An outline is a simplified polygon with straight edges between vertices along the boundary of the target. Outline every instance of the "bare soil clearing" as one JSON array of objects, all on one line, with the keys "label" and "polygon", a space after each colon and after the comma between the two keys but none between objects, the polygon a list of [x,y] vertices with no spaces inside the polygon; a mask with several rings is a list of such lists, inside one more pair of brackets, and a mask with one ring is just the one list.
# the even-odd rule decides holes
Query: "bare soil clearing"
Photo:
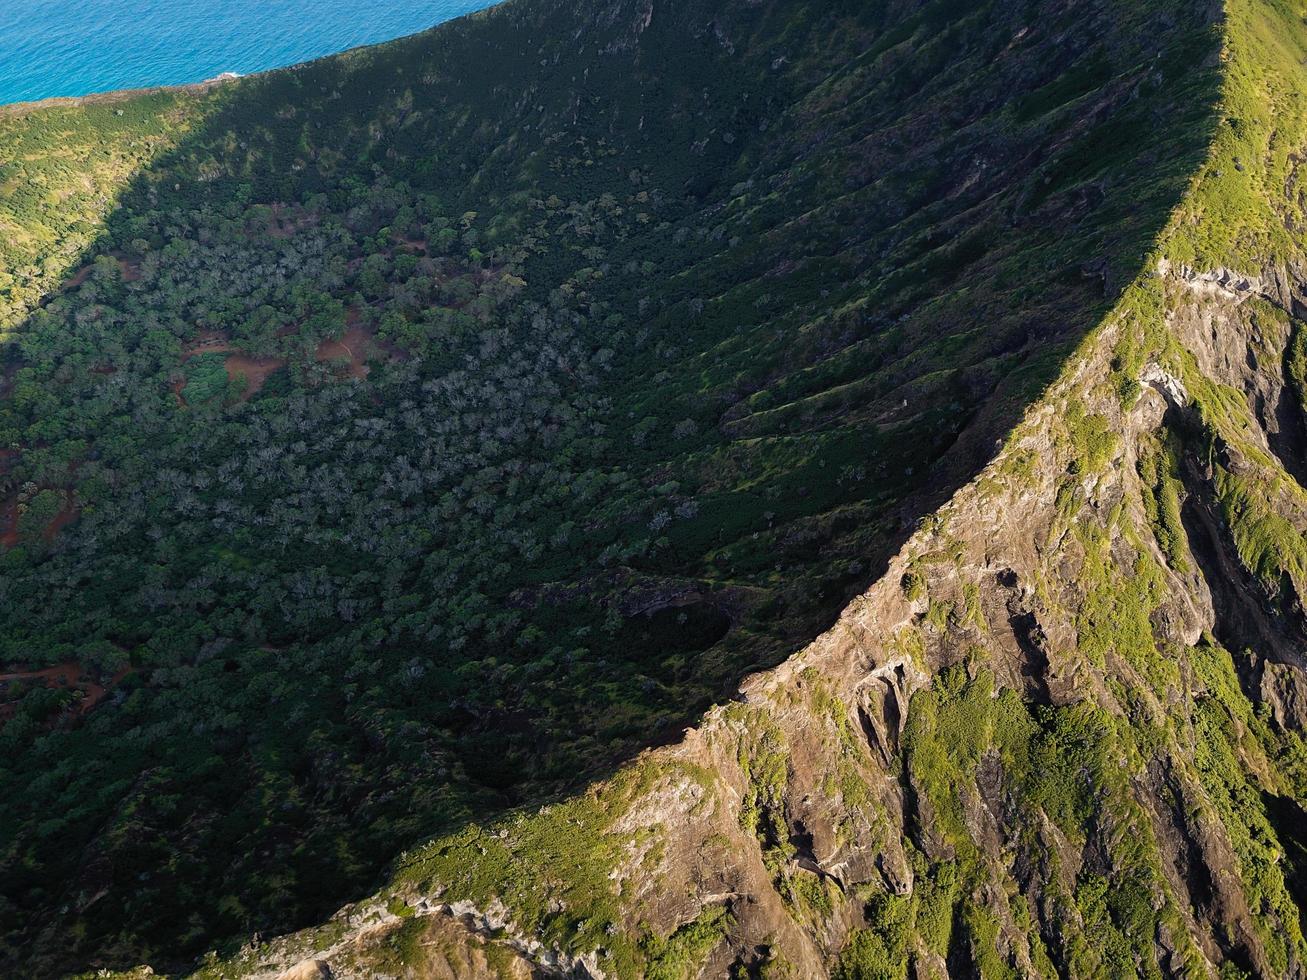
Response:
[{"label": "bare soil clearing", "polygon": [[[362,321],[362,313],[357,307],[346,310],[346,330],[340,337],[321,341],[312,355],[318,363],[342,363],[342,375],[361,380],[366,379],[370,372],[369,360],[381,352],[394,361],[403,359],[405,351],[393,344],[378,340]],[[206,330],[182,347],[182,362],[203,354],[226,353],[224,367],[230,380],[243,379],[246,385],[238,400],[247,401],[260,391],[270,376],[288,363],[285,357],[255,357],[240,351],[224,332]],[[182,392],[186,381],[175,381],[170,386],[179,407],[188,407]],[[294,326],[280,330],[278,336],[291,336],[296,332]]]},{"label": "bare soil clearing", "polygon": [[372,337],[364,328],[356,324],[352,326],[337,340],[325,340],[319,345],[315,354],[315,359],[320,362],[339,360],[349,360],[347,372],[350,376],[361,379],[366,378],[370,370],[367,364],[372,344]]},{"label": "bare soil clearing", "polygon": [[94,266],[88,265],[78,270],[73,276],[68,279],[64,285],[64,290],[70,290],[76,288],[84,283],[89,278]]},{"label": "bare soil clearing", "polygon": [[17,519],[18,515],[18,501],[16,495],[0,503],[0,547],[7,549],[15,547],[18,543]]},{"label": "bare soil clearing", "polygon": [[[356,306],[349,306],[346,310],[347,333],[340,340],[365,359],[379,352],[384,353],[391,363],[408,359],[409,351],[388,339],[377,337],[372,329],[363,323],[363,310]],[[360,353],[360,346],[350,340],[351,337],[361,337],[365,342],[364,350],[370,349],[369,353]]]},{"label": "bare soil clearing", "polygon": [[[274,357],[256,358],[237,350],[226,335],[218,331],[209,331],[200,334],[183,348],[182,361],[201,354],[231,352],[223,364],[229,379],[233,380],[242,377],[246,380],[246,386],[239,399],[245,402],[258,392],[271,374],[286,364],[285,359]],[[185,382],[175,382],[172,388],[180,406],[185,407],[186,403],[181,393]]]},{"label": "bare soil clearing", "polygon": [[247,401],[261,389],[271,374],[285,366],[286,362],[284,358],[254,358],[244,354],[236,353],[226,358],[224,365],[229,378],[233,380],[244,376],[247,385],[238,400]]}]

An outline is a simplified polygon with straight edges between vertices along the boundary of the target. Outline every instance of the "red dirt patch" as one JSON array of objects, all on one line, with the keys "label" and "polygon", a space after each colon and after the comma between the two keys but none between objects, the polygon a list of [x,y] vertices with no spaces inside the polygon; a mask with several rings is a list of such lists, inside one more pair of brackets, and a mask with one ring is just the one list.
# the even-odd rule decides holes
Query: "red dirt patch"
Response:
[{"label": "red dirt patch", "polygon": [[233,354],[226,358],[224,365],[229,378],[233,380],[242,376],[246,379],[246,387],[239,400],[247,401],[262,388],[268,377],[287,363],[283,358],[255,358],[242,354]]},{"label": "red dirt patch", "polygon": [[[117,261],[123,281],[130,282],[138,281],[141,277],[140,264],[116,252],[109,254]],[[82,267],[63,283],[63,290],[69,290],[74,289],[86,282],[95,267],[93,262]]]},{"label": "red dirt patch", "polygon": [[[0,549],[10,549],[16,547],[20,541],[18,528],[19,508],[19,498],[16,494],[0,502]],[[51,542],[60,531],[74,521],[80,513],[80,508],[75,502],[72,494],[64,491],[64,503],[61,509],[47,525],[42,532],[42,537],[47,543]]]},{"label": "red dirt patch", "polygon": [[46,542],[51,542],[60,530],[72,523],[80,513],[80,507],[72,500],[71,493],[65,501],[64,505],[41,533]]},{"label": "red dirt patch", "polygon": [[18,509],[18,499],[16,495],[0,504],[0,547],[11,549],[18,544],[18,531],[17,527]]},{"label": "red dirt patch", "polygon": [[309,212],[304,212],[279,204],[271,205],[272,216],[267,229],[269,235],[274,238],[287,239],[299,232],[315,226],[318,221],[317,216]]},{"label": "red dirt patch", "polygon": [[[360,346],[366,352],[361,355],[365,359],[379,351],[384,352],[391,362],[406,360],[410,354],[407,350],[390,340],[376,337],[370,328],[362,326],[363,312],[358,306],[348,306],[346,310],[347,333],[341,338],[342,343],[358,354]],[[362,338],[365,343],[359,344],[350,341],[351,337]]]},{"label": "red dirt patch", "polygon": [[89,277],[93,269],[93,265],[87,265],[79,270],[65,282],[64,289],[73,289],[83,284]]},{"label": "red dirt patch", "polygon": [[346,359],[350,362],[347,372],[350,376],[361,379],[366,378],[370,370],[366,362],[370,356],[372,339],[369,333],[359,325],[350,326],[339,340],[328,339],[320,343],[315,353],[315,359],[320,362]]},{"label": "red dirt patch", "polygon": [[[38,681],[48,688],[80,691],[84,695],[76,704],[76,714],[86,714],[97,704],[132,671],[132,667],[125,667],[116,672],[106,686],[89,677],[79,664],[68,663],[36,670],[7,672],[0,675],[0,684],[16,681]],[[10,719],[18,709],[15,702],[0,703],[0,724]]]},{"label": "red dirt patch", "polygon": [[[231,352],[223,363],[229,379],[235,380],[239,377],[246,378],[246,387],[239,400],[246,401],[258,392],[271,374],[286,364],[285,359],[273,357],[257,358],[237,351],[225,334],[219,331],[202,332],[193,340],[183,347],[182,361],[201,354]],[[185,381],[173,382],[171,386],[180,408],[187,406],[182,393]]]}]

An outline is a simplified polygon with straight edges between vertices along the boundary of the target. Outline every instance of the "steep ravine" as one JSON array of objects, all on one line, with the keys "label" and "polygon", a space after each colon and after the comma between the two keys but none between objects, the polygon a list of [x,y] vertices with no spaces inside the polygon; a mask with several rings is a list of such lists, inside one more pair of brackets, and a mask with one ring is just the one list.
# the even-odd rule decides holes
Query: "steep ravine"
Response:
[{"label": "steep ravine", "polygon": [[392,886],[314,930],[250,945],[201,969],[202,976],[907,976],[1303,976],[1301,820],[1307,796],[1305,630],[1307,495],[1303,488],[1302,381],[1295,367],[1307,286],[1296,156],[1307,146],[1302,100],[1307,33],[1298,11],[1258,0],[1228,0],[1223,123],[1208,160],[1144,268],[981,474],[919,528],[876,584],[849,605],[834,627],[778,668],[747,679],[736,701],[714,708],[679,744],[651,751],[583,796],[433,842],[404,856]]}]

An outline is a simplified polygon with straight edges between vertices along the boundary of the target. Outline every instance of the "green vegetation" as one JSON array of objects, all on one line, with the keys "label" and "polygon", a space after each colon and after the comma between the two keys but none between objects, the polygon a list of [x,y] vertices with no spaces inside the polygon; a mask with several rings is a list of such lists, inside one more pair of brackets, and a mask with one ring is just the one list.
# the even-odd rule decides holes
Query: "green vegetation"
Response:
[{"label": "green vegetation", "polygon": [[192,358],[187,361],[184,369],[187,380],[179,393],[187,405],[197,405],[215,398],[224,398],[227,392],[228,380],[225,365],[225,356],[220,353],[207,353]]},{"label": "green vegetation", "polygon": [[1063,421],[1070,441],[1071,467],[1073,473],[1091,475],[1098,473],[1108,464],[1119,445],[1118,437],[1111,429],[1108,419],[1100,414],[1088,414],[1080,401],[1071,401]]},{"label": "green vegetation", "polygon": [[0,233],[0,338],[16,328],[27,313],[66,278],[84,251],[93,244],[132,175],[182,140],[203,113],[208,100],[196,91],[173,91],[128,98],[101,96],[74,103],[57,103],[38,111],[0,108]]},{"label": "green vegetation", "polygon": [[1140,454],[1138,465],[1139,474],[1146,490],[1143,499],[1147,516],[1154,535],[1170,566],[1176,572],[1183,574],[1189,571],[1190,565],[1186,553],[1186,535],[1181,518],[1181,499],[1183,492],[1179,471],[1179,448],[1174,437],[1168,434],[1152,451]]},{"label": "green vegetation", "polygon": [[648,964],[645,976],[651,980],[690,980],[700,975],[706,957],[722,940],[731,926],[733,917],[726,906],[719,906],[706,911],[694,920],[679,928],[671,935],[662,939],[650,938],[645,944],[644,951]]},{"label": "green vegetation", "polygon": [[916,903],[910,899],[886,896],[881,896],[868,905],[866,912],[868,927],[858,930],[852,935],[842,951],[834,974],[837,980],[899,980],[908,976],[909,955],[915,931],[912,915]]},{"label": "green vegetation", "polygon": [[[995,691],[987,674],[970,680],[957,668],[941,675],[933,690],[920,692],[914,699],[908,725],[906,758],[914,789],[924,797],[936,822],[922,831],[932,835],[931,849],[946,848],[958,857],[955,863],[919,870],[925,886],[909,899],[878,898],[867,911],[873,935],[859,934],[846,950],[840,966],[844,976],[899,976],[923,949],[896,937],[894,922],[910,922],[908,933],[938,956],[956,955],[963,948],[978,976],[1009,976],[1028,968],[1053,976],[1051,954],[1072,976],[1158,976],[1151,947],[1160,922],[1173,921],[1177,914],[1160,869],[1151,821],[1133,797],[1131,777],[1142,765],[1132,728],[1086,700],[1059,708],[1026,705],[1013,690]],[[1076,846],[1105,849],[1101,871],[1082,870],[1072,893],[1057,894],[1056,874],[1045,880],[1043,901],[1058,909],[1057,920],[1074,914],[1077,928],[1031,935],[1028,949],[1003,951],[997,944],[998,926],[993,909],[967,901],[966,894],[1009,873],[989,865],[964,816],[977,794],[977,767],[985,758],[1000,766],[1007,796],[1028,836],[1015,842],[1019,854],[1036,845],[1036,830],[1047,818]],[[1031,917],[1019,897],[1005,912],[1017,919]],[[896,910],[890,923],[882,922],[888,909]]]},{"label": "green vegetation", "polygon": [[1208,688],[1209,696],[1198,701],[1194,707],[1195,766],[1234,848],[1239,864],[1238,872],[1245,887],[1258,933],[1275,972],[1286,973],[1290,962],[1299,962],[1307,951],[1298,907],[1289,895],[1281,860],[1284,850],[1270,822],[1263,795],[1244,760],[1275,749],[1281,737],[1257,717],[1241,691],[1231,655],[1216,645],[1204,643],[1193,651],[1192,662]]},{"label": "green vegetation", "polygon": [[[618,973],[646,964],[683,976],[730,924],[726,909],[661,939],[617,936],[610,799],[575,796],[535,822],[502,813],[571,793],[689,721],[748,669],[773,663],[816,634],[882,567],[918,514],[970,477],[1133,275],[1206,152],[1217,85],[1213,30],[1199,12],[1164,4],[1085,0],[1046,20],[999,1],[898,7],[784,0],[731,6],[683,0],[649,20],[623,7],[521,0],[412,39],[212,89],[11,112],[0,118],[0,324],[7,336],[0,376],[0,666],[79,665],[106,689],[88,713],[39,683],[21,688],[0,737],[0,926],[4,969],[39,974],[103,965],[182,966],[203,949],[312,922],[373,885],[396,853],[435,836],[441,843],[401,871],[409,883],[436,879],[474,903],[501,897],[531,934],[570,951],[606,949]],[[1072,831],[1098,784],[1076,764],[1100,751],[1098,718],[994,711],[993,681],[949,675],[909,719],[908,767],[958,845],[956,883],[912,900],[929,949],[966,942],[977,968],[996,971],[995,923],[968,896],[980,870],[951,803],[989,750],[1042,755],[1021,778]],[[833,911],[834,885],[792,864],[783,808],[787,749],[763,730],[740,748],[751,786],[744,816],[795,916],[816,924]],[[1089,539],[1105,603],[1086,612],[1086,647],[1133,657],[1155,580],[1147,568],[1128,609],[1108,604],[1107,542]],[[1107,467],[1120,447],[1104,416],[1077,405],[1066,420],[1080,479]],[[977,594],[929,606],[934,631],[985,625]],[[848,971],[902,963],[905,945],[865,938]],[[849,747],[831,785],[872,820]],[[910,600],[928,598],[917,569],[901,583]],[[1139,925],[1110,907],[1101,930]],[[1130,635],[1092,640],[1109,620]],[[898,638],[921,661],[921,634]]]}]

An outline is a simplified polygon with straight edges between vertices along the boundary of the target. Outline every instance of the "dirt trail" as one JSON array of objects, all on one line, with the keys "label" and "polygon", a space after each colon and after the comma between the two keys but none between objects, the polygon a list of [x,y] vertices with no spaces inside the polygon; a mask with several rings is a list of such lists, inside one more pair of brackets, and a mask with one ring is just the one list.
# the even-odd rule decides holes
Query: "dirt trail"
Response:
[{"label": "dirt trail", "polygon": [[76,288],[86,282],[93,270],[93,265],[87,265],[82,268],[66,281],[63,288],[69,290]]},{"label": "dirt trail", "polygon": [[[142,276],[139,263],[115,252],[110,254],[118,263],[121,276],[124,282],[134,282],[140,280]],[[64,282],[62,289],[66,291],[74,289],[85,283],[93,271],[95,266],[93,262],[80,268]]]}]

